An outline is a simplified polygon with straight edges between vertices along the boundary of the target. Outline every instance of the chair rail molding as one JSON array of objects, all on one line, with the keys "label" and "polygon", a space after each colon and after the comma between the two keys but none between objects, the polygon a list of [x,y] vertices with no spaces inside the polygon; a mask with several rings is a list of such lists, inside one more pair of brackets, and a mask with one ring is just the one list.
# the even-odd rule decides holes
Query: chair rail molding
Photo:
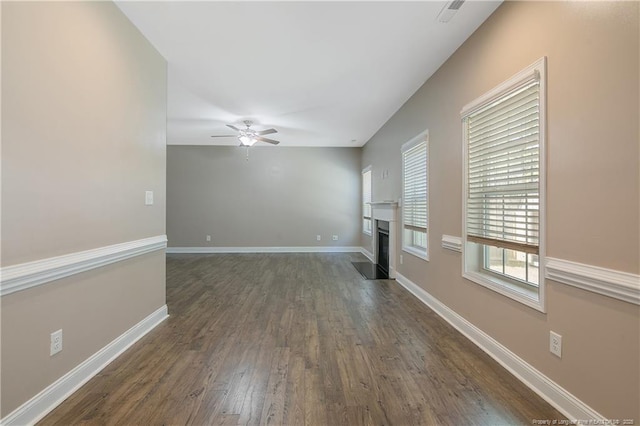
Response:
[{"label": "chair rail molding", "polygon": [[107,246],[14,265],[7,266],[0,269],[0,296],[4,296],[76,274],[141,255],[166,248],[167,240],[166,234]]},{"label": "chair rail molding", "polygon": [[444,234],[442,236],[441,243],[442,247],[446,249],[461,253],[462,251],[462,242],[461,237],[452,236]]},{"label": "chair rail molding", "polygon": [[557,282],[638,305],[640,305],[640,275],[608,269],[555,258],[546,257],[546,272],[545,277]]}]

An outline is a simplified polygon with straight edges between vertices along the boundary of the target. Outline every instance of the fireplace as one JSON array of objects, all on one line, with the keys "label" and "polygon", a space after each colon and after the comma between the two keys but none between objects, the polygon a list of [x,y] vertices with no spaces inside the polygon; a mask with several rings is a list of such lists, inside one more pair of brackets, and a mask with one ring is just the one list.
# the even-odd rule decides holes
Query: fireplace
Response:
[{"label": "fireplace", "polygon": [[377,257],[377,267],[379,268],[387,274],[389,273],[389,222],[382,220],[377,220],[377,245],[378,249],[376,259]]},{"label": "fireplace", "polygon": [[367,257],[371,260],[366,262],[352,262],[353,266],[367,279],[373,280],[380,279],[395,279],[395,253],[398,203],[392,201],[370,202],[372,209],[373,228],[372,243],[372,251],[367,253]]},{"label": "fireplace", "polygon": [[372,210],[373,228],[374,232],[372,240],[372,249],[371,254],[373,258],[372,260],[380,269],[384,269],[388,274],[389,278],[395,278],[395,259],[396,255],[395,250],[397,238],[396,234],[398,207],[398,203],[393,201],[371,202]]}]

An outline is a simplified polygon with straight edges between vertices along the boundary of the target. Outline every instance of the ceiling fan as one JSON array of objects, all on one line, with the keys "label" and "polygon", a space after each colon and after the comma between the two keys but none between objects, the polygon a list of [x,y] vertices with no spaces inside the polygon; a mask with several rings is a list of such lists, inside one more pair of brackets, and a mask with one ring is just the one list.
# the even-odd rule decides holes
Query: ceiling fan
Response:
[{"label": "ceiling fan", "polygon": [[279,141],[263,137],[265,135],[277,133],[277,130],[272,128],[264,130],[258,131],[251,129],[252,121],[246,120],[242,122],[247,126],[244,130],[233,125],[227,124],[227,126],[237,132],[237,135],[215,135],[210,137],[216,138],[219,137],[237,137],[240,142],[240,146],[251,147],[257,142],[266,142],[275,145],[279,144]]}]

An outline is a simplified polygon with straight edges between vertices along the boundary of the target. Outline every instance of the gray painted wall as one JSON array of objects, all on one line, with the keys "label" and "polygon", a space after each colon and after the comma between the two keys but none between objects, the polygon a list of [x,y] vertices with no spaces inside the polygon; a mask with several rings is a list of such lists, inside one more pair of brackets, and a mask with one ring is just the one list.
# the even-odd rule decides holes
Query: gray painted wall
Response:
[{"label": "gray painted wall", "polygon": [[[166,88],[166,62],[112,2],[2,2],[2,267],[165,234]],[[165,256],[162,250],[1,297],[2,418],[159,308],[165,304]],[[63,351],[50,358],[49,334],[63,328]],[[144,204],[144,190],[155,191],[155,205]]]},{"label": "gray painted wall", "polygon": [[[275,247],[360,246],[360,154],[361,148],[329,148],[251,147],[247,162],[245,148],[222,146],[169,146],[167,157],[167,233],[170,247]],[[211,243],[206,241],[206,235],[212,235]],[[338,241],[332,241],[332,235],[338,235]],[[322,241],[316,241],[316,235],[321,235]]]},{"label": "gray painted wall", "polygon": [[[461,255],[440,247],[442,234],[462,236],[462,142],[461,108],[540,58],[547,55],[547,256],[638,274],[639,270],[639,109],[639,2],[505,2],[448,60],[364,146],[362,166],[373,165],[373,200],[397,199],[401,192],[400,146],[424,130],[429,129],[430,257],[429,263],[397,248],[404,262],[397,262],[399,272],[608,418],[639,418],[640,334],[638,306],[547,280],[547,314],[541,313],[461,277]],[[549,330],[563,335],[562,360],[549,353]],[[370,248],[370,238],[362,238],[363,247]],[[389,170],[388,178],[382,179],[381,170]]]}]

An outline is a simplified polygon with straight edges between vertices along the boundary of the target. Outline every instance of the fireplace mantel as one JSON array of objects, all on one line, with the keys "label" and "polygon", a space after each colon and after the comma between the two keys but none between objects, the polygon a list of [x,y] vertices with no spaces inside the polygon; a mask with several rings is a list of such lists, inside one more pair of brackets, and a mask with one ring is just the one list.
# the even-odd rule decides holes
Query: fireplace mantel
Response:
[{"label": "fireplace mantel", "polygon": [[370,203],[372,210],[372,215],[373,219],[378,220],[383,220],[391,222],[397,222],[397,213],[398,203],[394,201],[376,201]]},{"label": "fireplace mantel", "polygon": [[371,206],[375,206],[386,207],[384,206],[391,207],[397,207],[398,205],[398,203],[394,201],[390,200],[386,201],[378,201],[370,202],[369,204],[373,205]]}]

